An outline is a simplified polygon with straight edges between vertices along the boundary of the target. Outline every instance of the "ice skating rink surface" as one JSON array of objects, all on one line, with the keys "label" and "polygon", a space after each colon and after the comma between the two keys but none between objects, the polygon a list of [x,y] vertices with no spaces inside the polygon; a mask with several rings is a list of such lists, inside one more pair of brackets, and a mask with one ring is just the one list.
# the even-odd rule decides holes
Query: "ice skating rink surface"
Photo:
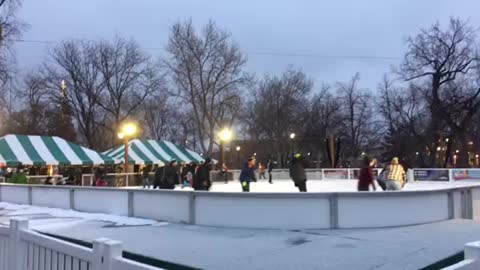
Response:
[{"label": "ice skating rink surface", "polygon": [[[333,179],[327,179],[323,180],[307,180],[307,188],[308,192],[353,192],[357,191],[357,180]],[[480,185],[480,182],[476,181],[462,181],[452,182],[430,181],[407,182],[403,190],[407,191],[422,190],[433,190],[450,188],[455,187],[462,187],[476,185]],[[272,185],[266,180],[263,179],[250,184],[250,192],[262,192],[266,193],[277,192],[281,193],[298,192],[298,189],[296,188],[291,180],[274,180]],[[239,181],[235,180],[227,183],[221,182],[214,182],[210,190],[214,192],[241,192],[241,186]],[[178,186],[174,189],[177,190],[191,191],[191,188]],[[383,192],[377,183],[377,192]],[[142,187],[133,187],[137,189]]]}]

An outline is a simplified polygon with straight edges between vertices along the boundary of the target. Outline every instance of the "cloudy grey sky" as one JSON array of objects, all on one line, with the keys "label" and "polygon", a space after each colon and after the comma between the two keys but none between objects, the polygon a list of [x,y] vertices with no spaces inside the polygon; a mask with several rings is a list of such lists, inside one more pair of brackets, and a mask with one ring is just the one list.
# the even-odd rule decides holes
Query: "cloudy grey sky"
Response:
[{"label": "cloudy grey sky", "polygon": [[[200,26],[210,19],[215,20],[219,26],[228,30],[249,59],[247,69],[258,74],[280,72],[290,64],[300,67],[312,77],[318,85],[322,82],[332,83],[350,78],[357,71],[361,73],[363,87],[374,88],[384,73],[389,71],[392,64],[398,64],[405,50],[405,38],[418,32],[420,28],[427,27],[437,21],[445,25],[451,15],[467,19],[476,26],[480,28],[480,1],[473,0],[288,0],[147,0],[25,0],[19,16],[32,26],[23,38],[27,40],[38,40],[59,41],[66,38],[109,39],[116,35],[136,39],[143,48],[165,48],[170,26],[178,20],[192,18],[194,24]],[[17,45],[18,62],[23,71],[27,71],[45,58],[47,45],[35,43],[21,43]],[[165,54],[161,49],[147,51],[155,56]],[[367,57],[388,57],[388,59],[372,59]],[[361,59],[350,56],[368,58]]]}]

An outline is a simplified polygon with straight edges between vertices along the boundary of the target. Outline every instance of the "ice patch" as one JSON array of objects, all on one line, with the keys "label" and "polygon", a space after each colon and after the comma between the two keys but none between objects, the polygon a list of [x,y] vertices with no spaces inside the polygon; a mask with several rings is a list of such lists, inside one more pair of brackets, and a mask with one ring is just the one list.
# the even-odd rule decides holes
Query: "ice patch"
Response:
[{"label": "ice patch", "polygon": [[82,220],[99,221],[107,222],[111,223],[115,226],[143,226],[156,224],[157,222],[153,220],[121,216],[107,214],[95,213],[78,212],[78,211],[62,209],[43,207],[27,205],[22,205],[0,202],[0,209],[11,211],[3,216],[15,216],[38,215],[48,215],[53,217],[66,218],[77,218]]}]

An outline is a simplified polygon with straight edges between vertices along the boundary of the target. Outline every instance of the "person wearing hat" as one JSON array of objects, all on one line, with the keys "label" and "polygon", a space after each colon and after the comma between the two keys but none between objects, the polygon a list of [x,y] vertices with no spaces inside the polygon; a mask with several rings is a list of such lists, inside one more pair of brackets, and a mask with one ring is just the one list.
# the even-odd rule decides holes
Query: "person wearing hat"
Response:
[{"label": "person wearing hat", "polygon": [[387,178],[387,182],[386,184],[387,190],[400,190],[402,189],[404,185],[406,180],[406,176],[405,171],[403,167],[399,162],[399,159],[396,157],[394,157],[391,162],[391,163],[387,168],[387,173],[386,171]]},{"label": "person wearing hat", "polygon": [[204,163],[200,165],[198,169],[195,174],[194,181],[193,179],[194,185],[194,189],[197,190],[202,190],[207,191],[210,189],[211,185],[210,177],[211,165],[211,159],[207,157]]},{"label": "person wearing hat", "polygon": [[296,153],[298,154],[295,154],[292,160],[289,173],[291,178],[300,192],[306,192],[307,190],[306,183],[307,179],[305,169],[305,163],[301,155],[301,154]]},{"label": "person wearing hat", "polygon": [[242,192],[249,192],[250,190],[250,183],[252,182],[256,182],[255,169],[255,159],[254,157],[250,157],[242,169],[240,175],[240,181],[242,189]]}]

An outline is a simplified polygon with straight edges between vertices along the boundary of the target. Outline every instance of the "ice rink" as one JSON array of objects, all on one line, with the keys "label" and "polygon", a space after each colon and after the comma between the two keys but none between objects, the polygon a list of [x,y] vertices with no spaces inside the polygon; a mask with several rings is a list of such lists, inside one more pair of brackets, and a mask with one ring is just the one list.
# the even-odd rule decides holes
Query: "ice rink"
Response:
[{"label": "ice rink", "polygon": [[[327,179],[323,180],[307,180],[307,188],[308,192],[353,192],[357,191],[357,180]],[[431,190],[455,187],[460,187],[476,185],[480,185],[480,182],[472,181],[445,182],[437,181],[418,181],[416,182],[410,182],[406,184],[403,190]],[[269,184],[267,180],[262,179],[255,183],[251,183],[250,188],[250,192],[298,192],[298,189],[296,188],[291,180],[274,180],[273,184]],[[220,182],[214,182],[210,191],[217,192],[241,192],[241,186],[239,181],[229,181],[228,183]],[[188,191],[192,190],[191,188],[178,186],[174,189]],[[377,192],[382,192],[381,188],[377,184]],[[142,188],[140,187],[129,187],[132,188]]]}]

